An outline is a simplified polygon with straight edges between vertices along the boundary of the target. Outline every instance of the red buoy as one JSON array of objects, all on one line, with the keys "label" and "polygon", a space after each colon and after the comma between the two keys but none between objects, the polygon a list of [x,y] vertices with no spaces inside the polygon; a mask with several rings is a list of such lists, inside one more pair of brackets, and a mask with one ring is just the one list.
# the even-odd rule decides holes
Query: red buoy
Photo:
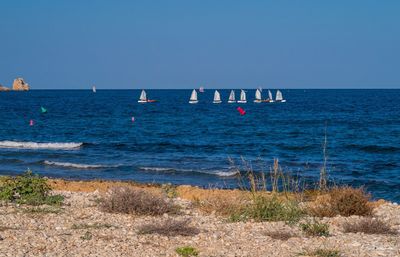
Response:
[{"label": "red buoy", "polygon": [[242,114],[242,116],[246,114],[246,112],[243,108],[239,107],[237,109],[240,114],[241,116]]}]

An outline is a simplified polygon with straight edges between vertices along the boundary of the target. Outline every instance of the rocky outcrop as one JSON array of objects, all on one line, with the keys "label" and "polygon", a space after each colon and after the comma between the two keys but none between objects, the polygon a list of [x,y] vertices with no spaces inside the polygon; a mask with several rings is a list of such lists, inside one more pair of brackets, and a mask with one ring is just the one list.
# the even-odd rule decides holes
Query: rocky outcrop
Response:
[{"label": "rocky outcrop", "polygon": [[10,89],[11,88],[5,87],[0,84],[0,91],[10,91]]},{"label": "rocky outcrop", "polygon": [[13,83],[12,90],[17,91],[28,91],[30,89],[28,84],[22,79],[24,78],[16,78]]}]

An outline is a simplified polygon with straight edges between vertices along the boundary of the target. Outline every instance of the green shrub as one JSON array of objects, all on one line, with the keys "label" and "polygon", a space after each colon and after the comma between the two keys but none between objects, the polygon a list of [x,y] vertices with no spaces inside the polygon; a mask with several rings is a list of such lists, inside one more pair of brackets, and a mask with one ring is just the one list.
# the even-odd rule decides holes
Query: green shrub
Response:
[{"label": "green shrub", "polygon": [[181,256],[183,257],[198,256],[198,250],[193,247],[189,246],[184,246],[186,247],[180,247],[176,248],[176,253]]},{"label": "green shrub", "polygon": [[254,197],[253,201],[244,208],[240,210],[236,213],[231,214],[230,221],[243,221],[251,219],[258,222],[267,221],[284,221],[290,224],[296,223],[304,214],[302,210],[296,202],[285,200],[287,201],[282,201],[275,197],[269,197],[258,195]]},{"label": "green shrub", "polygon": [[47,183],[47,179],[33,173],[29,170],[21,175],[13,177],[7,177],[3,178],[0,184],[0,200],[19,203],[21,204],[36,205],[48,204],[49,205],[60,205],[64,198],[60,195],[50,195],[51,187]]},{"label": "green shrub", "polygon": [[316,249],[314,250],[308,250],[305,252],[299,254],[299,255],[304,256],[321,257],[338,257],[342,256],[339,250],[333,249]]},{"label": "green shrub", "polygon": [[309,236],[329,236],[329,225],[324,223],[321,223],[317,221],[312,222],[302,223],[299,225],[301,230]]}]

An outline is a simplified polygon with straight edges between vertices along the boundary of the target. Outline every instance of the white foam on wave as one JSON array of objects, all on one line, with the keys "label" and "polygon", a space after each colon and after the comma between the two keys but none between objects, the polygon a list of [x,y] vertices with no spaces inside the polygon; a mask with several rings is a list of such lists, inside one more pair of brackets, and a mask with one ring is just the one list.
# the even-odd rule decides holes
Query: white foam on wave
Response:
[{"label": "white foam on wave", "polygon": [[110,167],[112,166],[100,165],[99,165],[81,164],[65,162],[61,162],[49,161],[45,160],[43,163],[47,165],[58,166],[70,168],[83,169],[94,169]]},{"label": "white foam on wave", "polygon": [[235,176],[240,172],[236,171],[211,171],[203,170],[183,169],[179,169],[163,167],[140,167],[138,168],[145,171],[164,172],[172,171],[183,172],[192,172],[206,174],[210,175],[214,175],[222,177],[228,177]]},{"label": "white foam on wave", "polygon": [[224,177],[228,177],[235,176],[239,174],[239,171],[219,171],[215,173],[217,176]]},{"label": "white foam on wave", "polygon": [[63,143],[59,142],[49,143],[28,142],[11,141],[0,141],[0,148],[12,148],[33,149],[72,149],[81,147],[84,143],[73,143],[75,142],[67,143]]}]

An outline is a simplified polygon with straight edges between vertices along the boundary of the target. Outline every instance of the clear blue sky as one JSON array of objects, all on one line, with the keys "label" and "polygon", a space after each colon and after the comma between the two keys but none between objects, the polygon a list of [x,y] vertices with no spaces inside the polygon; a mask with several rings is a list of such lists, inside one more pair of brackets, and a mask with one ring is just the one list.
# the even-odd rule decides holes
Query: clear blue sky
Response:
[{"label": "clear blue sky", "polygon": [[15,77],[22,76],[35,89],[88,88],[94,83],[99,88],[192,88],[201,85],[211,88],[255,88],[259,86],[266,88],[400,88],[400,1],[396,0],[342,0],[329,1],[315,0],[292,1],[278,0],[274,1],[194,0],[123,1],[81,0],[0,0],[0,83],[9,87]]}]

